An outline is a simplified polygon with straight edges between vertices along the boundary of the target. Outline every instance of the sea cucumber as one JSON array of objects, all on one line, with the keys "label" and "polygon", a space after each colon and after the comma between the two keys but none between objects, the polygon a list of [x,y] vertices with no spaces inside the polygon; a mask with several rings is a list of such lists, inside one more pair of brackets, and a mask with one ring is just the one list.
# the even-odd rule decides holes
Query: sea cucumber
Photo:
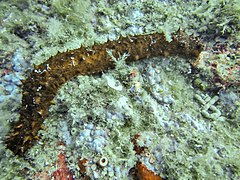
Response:
[{"label": "sea cucumber", "polygon": [[125,37],[120,37],[119,39],[101,44],[96,44],[91,47],[81,47],[77,49],[60,53],[52,57],[42,64],[35,67],[30,74],[27,79],[23,81],[23,90],[22,103],[20,111],[20,116],[17,122],[13,123],[10,131],[5,141],[7,147],[15,154],[23,156],[27,150],[33,146],[35,141],[39,139],[38,134],[44,120],[48,114],[48,110],[59,88],[69,80],[79,75],[91,75],[102,72],[114,67],[114,63],[107,52],[108,49],[112,51],[112,54],[116,57],[125,53],[130,53],[126,61],[133,61],[158,56],[178,55],[190,59],[196,59],[199,55],[203,48],[203,46],[200,41],[193,37],[187,35],[181,31],[179,31],[172,35],[172,41],[168,43],[163,33],[156,33],[145,35],[140,35]]}]

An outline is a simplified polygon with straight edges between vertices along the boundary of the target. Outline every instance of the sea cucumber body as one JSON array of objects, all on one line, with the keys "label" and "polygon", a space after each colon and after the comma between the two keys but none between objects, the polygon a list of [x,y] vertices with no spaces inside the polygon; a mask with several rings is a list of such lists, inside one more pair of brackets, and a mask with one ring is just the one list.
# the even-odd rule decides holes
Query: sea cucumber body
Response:
[{"label": "sea cucumber body", "polygon": [[49,108],[59,88],[69,80],[79,75],[91,75],[102,72],[114,67],[114,63],[106,51],[110,49],[116,58],[125,53],[129,53],[127,61],[139,60],[151,57],[159,56],[178,55],[187,58],[193,59],[198,57],[203,47],[199,41],[192,37],[186,35],[179,30],[176,34],[172,35],[172,42],[167,42],[164,35],[157,33],[146,35],[140,35],[129,37],[121,37],[117,40],[113,41],[109,41],[103,44],[97,44],[91,47],[85,48],[85,47],[57,54],[58,55],[52,57],[42,64],[35,67],[26,80],[23,81],[23,89],[22,104],[20,112],[20,117],[18,122],[12,124],[12,128],[5,142],[8,148],[18,155],[23,155],[28,149],[32,147],[35,141],[39,139],[37,135],[45,118],[47,117]]}]

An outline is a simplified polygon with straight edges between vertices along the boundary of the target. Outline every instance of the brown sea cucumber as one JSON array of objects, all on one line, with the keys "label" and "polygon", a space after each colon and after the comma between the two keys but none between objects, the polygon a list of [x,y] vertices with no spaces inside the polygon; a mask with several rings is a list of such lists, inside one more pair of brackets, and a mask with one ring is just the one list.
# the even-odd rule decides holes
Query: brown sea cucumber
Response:
[{"label": "brown sea cucumber", "polygon": [[181,31],[179,31],[172,35],[172,41],[170,42],[166,41],[164,34],[157,33],[145,35],[139,35],[128,37],[121,37],[118,39],[113,41],[109,41],[103,44],[96,44],[91,47],[85,48],[85,47],[57,54],[58,55],[52,57],[42,64],[35,67],[27,79],[23,81],[23,90],[22,103],[19,121],[13,124],[11,129],[5,141],[8,148],[18,155],[23,155],[28,149],[32,147],[35,141],[38,140],[38,133],[44,120],[47,116],[49,108],[59,88],[69,80],[79,75],[90,75],[102,72],[114,67],[114,63],[107,52],[108,49],[112,51],[112,54],[116,57],[125,53],[130,53],[126,61],[133,61],[158,56],[178,55],[187,58],[196,59],[199,55],[203,48],[202,44],[195,38],[187,35]]}]

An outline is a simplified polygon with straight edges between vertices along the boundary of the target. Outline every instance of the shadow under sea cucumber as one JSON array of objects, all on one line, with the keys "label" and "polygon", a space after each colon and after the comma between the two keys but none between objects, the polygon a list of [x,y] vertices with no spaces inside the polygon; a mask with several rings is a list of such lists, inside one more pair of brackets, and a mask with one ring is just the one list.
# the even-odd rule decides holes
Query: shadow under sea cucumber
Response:
[{"label": "shadow under sea cucumber", "polygon": [[109,41],[103,44],[96,44],[91,47],[81,47],[78,49],[56,54],[58,55],[52,57],[42,64],[35,67],[27,79],[23,81],[23,90],[22,103],[20,111],[20,116],[18,121],[12,124],[12,127],[5,141],[7,147],[15,154],[23,156],[26,151],[33,146],[35,141],[39,139],[38,133],[44,120],[47,116],[49,108],[59,88],[69,80],[79,75],[91,75],[114,68],[114,63],[106,51],[111,49],[113,56],[117,57],[126,53],[130,53],[126,60],[127,61],[132,61],[159,56],[180,56],[189,59],[197,59],[203,48],[203,46],[200,41],[193,37],[187,35],[181,31],[179,31],[172,35],[172,41],[170,42],[166,41],[164,34],[155,33],[146,35],[140,35],[125,37],[121,37],[118,39],[113,41]]}]

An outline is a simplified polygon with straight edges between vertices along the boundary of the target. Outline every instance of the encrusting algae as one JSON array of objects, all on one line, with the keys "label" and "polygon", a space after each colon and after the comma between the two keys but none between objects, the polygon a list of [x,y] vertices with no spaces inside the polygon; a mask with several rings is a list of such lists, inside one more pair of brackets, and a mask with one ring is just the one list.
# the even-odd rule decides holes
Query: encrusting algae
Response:
[{"label": "encrusting algae", "polygon": [[69,80],[79,75],[93,75],[109,69],[114,68],[114,62],[108,54],[108,50],[111,50],[113,56],[117,57],[127,52],[129,55],[126,60],[131,61],[139,60],[159,56],[175,56],[177,55],[189,59],[197,59],[203,48],[203,46],[200,41],[193,37],[187,35],[181,31],[179,31],[172,35],[172,41],[168,42],[163,34],[156,33],[152,34],[123,37],[113,41],[109,41],[103,44],[96,44],[91,47],[81,47],[78,49],[56,54],[58,55],[52,57],[42,64],[35,67],[27,79],[23,81],[23,95],[19,121],[12,125],[12,129],[5,141],[7,147],[15,153],[15,154],[23,156],[26,151],[33,146],[35,141],[38,140],[38,133],[44,120],[47,116],[49,108],[59,88]]}]

